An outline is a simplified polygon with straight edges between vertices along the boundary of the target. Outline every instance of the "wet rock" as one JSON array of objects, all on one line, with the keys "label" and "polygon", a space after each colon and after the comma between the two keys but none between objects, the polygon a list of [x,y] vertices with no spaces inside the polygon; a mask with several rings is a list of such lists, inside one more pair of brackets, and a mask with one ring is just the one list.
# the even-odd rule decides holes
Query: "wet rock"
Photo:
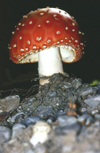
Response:
[{"label": "wet rock", "polygon": [[45,146],[40,143],[38,144],[37,145],[34,150],[36,151],[33,153],[48,153],[48,152]]},{"label": "wet rock", "polygon": [[23,124],[27,126],[32,125],[41,120],[42,119],[38,116],[31,116],[26,118],[22,121],[22,125]]},{"label": "wet rock", "polygon": [[77,120],[75,117],[71,116],[61,115],[63,116],[59,116],[57,120],[58,120],[60,126],[67,126],[65,125],[69,126],[74,124],[78,121]]},{"label": "wet rock", "polygon": [[24,112],[19,112],[21,113],[17,113],[11,117],[7,119],[7,122],[11,123],[9,124],[14,124],[15,122],[19,123],[17,122],[22,122],[23,118],[24,120],[25,114]]},{"label": "wet rock", "polygon": [[55,97],[57,94],[57,92],[53,91],[55,92],[49,92],[47,95],[51,97]]},{"label": "wet rock", "polygon": [[55,110],[53,114],[54,114],[55,118],[60,117],[58,116],[64,115],[67,113],[62,110]]},{"label": "wet rock", "polygon": [[31,97],[27,99],[25,99],[25,100],[21,105],[21,107],[22,111],[32,112],[34,107],[36,107],[34,106],[38,104],[35,103],[36,99],[33,95],[33,97]]},{"label": "wet rock", "polygon": [[18,107],[19,105],[20,99],[21,98],[17,95],[13,96],[9,96],[1,100],[0,101],[0,108],[2,112],[8,112]]},{"label": "wet rock", "polygon": [[93,88],[91,87],[87,87],[89,88],[83,88],[79,91],[79,95],[84,97],[85,96],[90,95],[88,94],[93,94],[94,92]]},{"label": "wet rock", "polygon": [[22,130],[26,128],[25,125],[17,123],[13,125],[12,130],[12,138],[16,138],[19,134],[20,132],[21,134]]},{"label": "wet rock", "polygon": [[20,141],[16,140],[17,139],[12,139],[12,140],[5,144],[4,145],[3,149],[2,150],[3,153],[24,153],[24,149]]},{"label": "wet rock", "polygon": [[94,96],[84,100],[85,103],[89,106],[94,108],[95,107],[100,107],[100,95],[95,95],[97,96]]},{"label": "wet rock", "polygon": [[67,98],[69,102],[75,103],[77,99],[77,95],[72,92],[69,92],[68,94],[68,98]]},{"label": "wet rock", "polygon": [[72,81],[72,86],[75,88],[73,89],[78,89],[82,84],[82,80],[80,78],[76,78],[76,79]]},{"label": "wet rock", "polygon": [[87,113],[82,114],[84,115],[79,116],[77,120],[78,120],[78,122],[82,123],[80,124],[85,124],[87,126],[94,122],[94,120],[93,116]]},{"label": "wet rock", "polygon": [[79,125],[81,124],[75,123],[74,124],[62,126],[56,128],[55,130],[58,135],[60,134],[64,135],[62,134],[67,134],[72,132],[76,135],[80,130],[81,126]]},{"label": "wet rock", "polygon": [[72,87],[72,84],[68,82],[63,82],[63,84],[62,88],[68,89]]},{"label": "wet rock", "polygon": [[87,109],[85,108],[81,108],[81,112],[83,113],[87,113]]},{"label": "wet rock", "polygon": [[97,88],[97,94],[100,94],[100,83],[98,83]]},{"label": "wet rock", "polygon": [[0,144],[1,144],[7,141],[11,138],[11,131],[8,127],[2,126],[0,126]]},{"label": "wet rock", "polygon": [[31,146],[32,145],[27,142],[25,142],[22,144],[24,149],[24,153],[35,153],[35,151],[33,147]]},{"label": "wet rock", "polygon": [[93,115],[99,113],[99,110],[95,109],[97,110],[93,110],[92,113]]},{"label": "wet rock", "polygon": [[33,131],[31,130],[33,130],[32,126],[30,126],[26,128],[25,125],[19,124],[16,123],[12,128],[12,139],[15,139],[21,141],[21,143],[25,142],[29,142],[30,138],[32,137]]},{"label": "wet rock", "polygon": [[40,117],[44,117],[45,116],[50,115],[53,110],[53,107],[51,106],[40,106],[36,109],[38,110],[38,114]]},{"label": "wet rock", "polygon": [[56,121],[56,120],[55,116],[49,115],[51,116],[46,117],[48,118],[46,119],[47,123],[51,123],[55,121]]},{"label": "wet rock", "polygon": [[96,114],[95,113],[95,118],[100,120],[100,113]]}]

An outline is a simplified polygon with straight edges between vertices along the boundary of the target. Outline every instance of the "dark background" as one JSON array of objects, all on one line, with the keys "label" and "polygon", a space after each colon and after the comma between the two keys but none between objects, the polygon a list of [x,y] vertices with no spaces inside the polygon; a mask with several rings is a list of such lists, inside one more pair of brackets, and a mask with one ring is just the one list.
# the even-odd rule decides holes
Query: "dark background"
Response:
[{"label": "dark background", "polygon": [[86,40],[85,54],[81,60],[75,63],[70,64],[64,63],[64,71],[66,72],[82,79],[84,83],[89,83],[93,80],[95,79],[99,79],[100,81],[100,0],[0,0],[0,89],[12,87],[19,87],[19,83],[16,83],[15,79],[19,82],[23,82],[26,87],[27,85],[28,84],[24,82],[27,81],[31,84],[31,79],[38,76],[37,65],[38,67],[37,63],[33,64],[28,64],[18,65],[13,63],[9,58],[8,44],[9,44],[11,33],[14,29],[14,26],[18,24],[18,23],[22,18],[22,16],[27,14],[28,13],[32,10],[36,10],[38,8],[43,8],[48,6],[51,7],[58,7],[66,11],[71,15],[74,16],[80,27],[81,31],[85,33],[84,38],[85,42]]}]

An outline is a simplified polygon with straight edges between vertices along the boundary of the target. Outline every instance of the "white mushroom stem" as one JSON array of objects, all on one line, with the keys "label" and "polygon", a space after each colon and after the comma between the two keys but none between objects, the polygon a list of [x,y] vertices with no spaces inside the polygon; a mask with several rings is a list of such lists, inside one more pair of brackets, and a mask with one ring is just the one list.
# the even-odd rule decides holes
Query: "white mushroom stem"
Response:
[{"label": "white mushroom stem", "polygon": [[[64,73],[63,70],[63,68],[60,55],[59,50],[59,48],[57,47],[53,47],[45,49],[44,50],[39,52],[38,55],[39,60],[38,63],[38,68],[39,76],[41,77],[46,76],[48,76],[46,77],[51,76],[56,73]],[[49,82],[47,81],[49,80],[40,80],[40,84],[42,85]]]}]

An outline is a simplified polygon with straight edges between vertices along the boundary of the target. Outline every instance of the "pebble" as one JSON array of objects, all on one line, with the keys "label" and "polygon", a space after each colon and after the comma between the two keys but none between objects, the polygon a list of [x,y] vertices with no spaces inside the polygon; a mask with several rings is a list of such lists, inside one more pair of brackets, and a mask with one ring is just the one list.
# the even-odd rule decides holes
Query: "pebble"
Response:
[{"label": "pebble", "polygon": [[95,118],[100,120],[100,112],[99,114],[95,114]]},{"label": "pebble", "polygon": [[42,119],[38,116],[31,116],[26,118],[22,121],[22,125],[23,124],[27,126],[32,125],[41,120]]},{"label": "pebble", "polygon": [[55,97],[57,94],[57,92],[49,92],[47,95],[51,97]]},{"label": "pebble", "polygon": [[72,86],[75,88],[73,89],[78,89],[82,84],[82,80],[80,78],[76,78],[76,79],[72,81]]},{"label": "pebble", "polygon": [[31,97],[29,98],[22,103],[21,104],[21,109],[24,111],[30,112],[33,111],[34,105],[36,98],[35,97]]},{"label": "pebble", "polygon": [[[12,124],[14,124],[15,122],[19,122],[17,121],[21,122],[23,119],[25,115],[25,113],[24,112],[20,112],[16,114],[9,118],[8,119],[7,121]],[[20,120],[21,121],[19,121],[19,120]]]},{"label": "pebble", "polygon": [[55,118],[60,117],[58,116],[64,115],[67,113],[62,110],[55,110],[53,113]]},{"label": "pebble", "polygon": [[91,87],[87,87],[89,88],[83,88],[79,91],[79,95],[84,97],[85,96],[90,95],[88,94],[93,94],[94,92],[93,88]]},{"label": "pebble", "polygon": [[100,112],[96,109],[97,110],[93,110],[92,113],[93,115],[98,113]]},{"label": "pebble", "polygon": [[15,96],[9,96],[5,98],[0,100],[0,109],[4,112],[8,112],[18,107],[19,106],[20,98],[18,95],[13,95]]},{"label": "pebble", "polygon": [[85,103],[89,106],[95,108],[96,107],[100,107],[100,95],[95,95],[97,96],[94,96],[84,100],[84,104]]},{"label": "pebble", "polygon": [[88,126],[92,123],[94,122],[94,118],[90,115],[86,120],[85,125]]},{"label": "pebble", "polygon": [[97,93],[100,94],[100,83],[98,83],[97,87],[98,89],[97,88]]},{"label": "pebble", "polygon": [[68,89],[72,87],[72,84],[68,82],[63,82],[63,88]]},{"label": "pebble", "polygon": [[71,116],[61,115],[63,116],[59,116],[57,119],[59,123],[60,126],[67,126],[65,125],[70,126],[76,123],[77,121],[77,119],[75,117]]},{"label": "pebble", "polygon": [[21,130],[25,129],[27,127],[25,125],[18,123],[17,123],[13,125],[12,130],[12,138],[16,138],[17,137],[20,132],[21,134]]},{"label": "pebble", "polygon": [[36,152],[32,150],[34,149],[26,148],[25,147],[24,153],[34,153]]},{"label": "pebble", "polygon": [[83,113],[87,112],[87,109],[85,108],[81,108],[81,112]]},{"label": "pebble", "polygon": [[62,151],[64,153],[68,153],[72,151],[73,149],[73,147],[71,146],[65,145],[67,146],[63,146]]},{"label": "pebble", "polygon": [[47,118],[44,119],[49,123],[55,122],[56,120],[55,116],[51,115],[48,115]]},{"label": "pebble", "polygon": [[2,150],[3,153],[24,153],[24,149],[22,143],[19,141],[15,139],[11,139],[8,143],[4,144],[4,146]]},{"label": "pebble", "polygon": [[8,127],[4,126],[0,126],[0,144],[1,144],[7,141],[11,138],[11,131]]},{"label": "pebble", "polygon": [[88,125],[91,124],[94,120],[92,116],[93,115],[91,115],[87,113],[84,114],[78,117],[77,121],[78,119],[78,123],[79,122],[82,124],[86,123],[84,124]]},{"label": "pebble", "polygon": [[48,153],[48,152],[45,146],[40,143],[38,144],[37,145],[34,150],[36,151],[33,153]]},{"label": "pebble", "polygon": [[24,153],[35,153],[35,152],[33,148],[29,143],[25,142],[22,144],[24,149]]},{"label": "pebble", "polygon": [[51,106],[40,106],[36,109],[38,110],[38,114],[40,117],[44,117],[45,116],[50,115],[53,110],[53,107]]},{"label": "pebble", "polygon": [[75,123],[74,124],[62,126],[57,127],[55,130],[55,131],[58,135],[61,134],[59,135],[63,134],[61,135],[71,133],[73,131],[74,134],[77,134],[80,130],[81,126],[79,125],[81,124]]}]

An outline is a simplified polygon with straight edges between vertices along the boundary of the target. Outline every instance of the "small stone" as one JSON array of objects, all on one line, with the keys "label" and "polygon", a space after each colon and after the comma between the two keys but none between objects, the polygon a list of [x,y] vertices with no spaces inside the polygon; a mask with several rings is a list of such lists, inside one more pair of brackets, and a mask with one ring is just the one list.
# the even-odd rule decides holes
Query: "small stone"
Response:
[{"label": "small stone", "polygon": [[63,87],[66,89],[68,89],[72,87],[71,83],[67,82],[63,82]]},{"label": "small stone", "polygon": [[53,110],[53,107],[51,106],[39,106],[38,109],[39,112],[38,113],[39,116],[41,117],[49,115]]},{"label": "small stone", "polygon": [[93,119],[92,115],[86,113],[82,115],[77,119],[79,123],[80,121],[81,124],[85,124],[87,126],[91,124],[92,122],[93,124],[94,118]]},{"label": "small stone", "polygon": [[23,124],[27,126],[34,124],[39,121],[41,120],[39,116],[32,116],[28,117],[22,121],[22,125]]},{"label": "small stone", "polygon": [[95,109],[97,110],[93,110],[92,113],[93,115],[99,113],[99,110]]},{"label": "small stone", "polygon": [[21,130],[22,130],[26,128],[26,126],[22,124],[17,123],[13,125],[12,130],[12,138],[16,138],[17,137],[20,132],[21,134]]},{"label": "small stone", "polygon": [[57,94],[57,92],[49,92],[47,95],[51,97],[55,97]]},{"label": "small stone", "polygon": [[98,89],[97,88],[97,93],[100,94],[100,83],[98,83],[97,87]]},{"label": "small stone", "polygon": [[81,108],[81,112],[83,113],[87,112],[87,109],[85,108]]},{"label": "small stone", "polygon": [[100,120],[100,113],[98,114],[93,115],[95,116],[95,118]]},{"label": "small stone", "polygon": [[93,123],[94,120],[92,116],[89,116],[86,120],[85,125],[88,126],[92,123]]},{"label": "small stone", "polygon": [[22,144],[24,149],[24,153],[35,153],[33,148],[31,144],[26,141],[27,142],[25,142]]},{"label": "small stone", "polygon": [[72,116],[63,115],[58,117],[58,121],[60,126],[67,126],[65,125],[69,126],[76,123],[77,121],[77,119],[76,118]]},{"label": "small stone", "polygon": [[55,110],[54,113],[54,117],[56,118],[62,115],[65,115],[67,113],[62,110]]},{"label": "small stone", "polygon": [[100,107],[100,95],[95,95],[97,96],[94,96],[84,100],[85,103],[89,106],[95,108],[96,107]]},{"label": "small stone", "polygon": [[20,99],[21,98],[17,95],[13,96],[9,96],[1,100],[0,101],[1,108],[0,109],[4,111],[2,112],[8,112],[14,109],[19,106]]},{"label": "small stone", "polygon": [[90,94],[94,94],[92,93],[94,92],[92,87],[87,87],[89,88],[84,88],[79,91],[79,95],[82,96],[86,96]]},{"label": "small stone", "polygon": [[[56,134],[60,134],[60,135],[72,133],[71,132],[74,133],[76,135],[76,133],[80,131],[80,128],[81,128],[80,124],[76,123],[71,125],[66,125],[66,126],[60,126],[55,129]],[[73,131],[73,132],[72,132]]]},{"label": "small stone", "polygon": [[48,116],[47,120],[45,120],[49,123],[51,123],[55,121],[57,119],[53,116]]},{"label": "small stone", "polygon": [[35,149],[35,153],[48,153],[48,152],[45,146],[40,143],[36,145]]},{"label": "small stone", "polygon": [[69,92],[68,95],[68,101],[74,103],[75,103],[77,99],[77,95],[72,93],[73,92]]},{"label": "small stone", "polygon": [[26,111],[26,110],[30,112],[33,111],[34,103],[34,101],[37,99],[34,97],[32,97],[30,98],[25,101],[23,101],[25,102],[21,104],[22,110],[25,111]]},{"label": "small stone", "polygon": [[80,116],[79,116],[77,120],[80,122],[84,122],[89,115],[89,114],[86,113],[84,114]]},{"label": "small stone", "polygon": [[13,125],[12,130],[14,130],[25,129],[26,128],[25,125],[18,123],[17,123]]},{"label": "small stone", "polygon": [[36,100],[36,98],[34,97],[32,97],[28,99],[27,102],[29,104],[30,104]]},{"label": "small stone", "polygon": [[11,137],[11,131],[8,127],[4,126],[0,126],[0,144],[5,142],[9,140]]},{"label": "small stone", "polygon": [[72,81],[72,84],[75,89],[78,89],[82,84],[82,80],[80,78],[76,78],[76,79]]},{"label": "small stone", "polygon": [[66,146],[68,145],[62,147],[62,149],[63,153],[67,153],[72,151],[73,150],[73,146]]},{"label": "small stone", "polygon": [[12,124],[13,123],[17,122],[21,122],[23,119],[25,115],[24,112],[20,112],[14,115],[10,118],[8,118],[8,122]]},{"label": "small stone", "polygon": [[24,149],[22,144],[19,140],[15,139],[10,140],[8,143],[5,143],[2,151],[4,153],[24,153]]}]

